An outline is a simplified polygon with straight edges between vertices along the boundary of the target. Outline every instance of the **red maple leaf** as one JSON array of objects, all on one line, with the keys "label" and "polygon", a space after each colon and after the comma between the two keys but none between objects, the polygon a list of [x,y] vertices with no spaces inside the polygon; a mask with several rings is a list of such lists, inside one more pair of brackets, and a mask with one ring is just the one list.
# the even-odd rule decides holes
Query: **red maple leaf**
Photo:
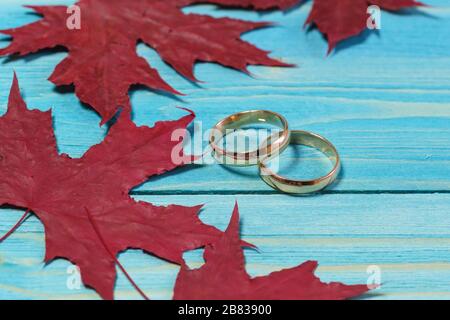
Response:
[{"label": "red maple leaf", "polygon": [[213,243],[206,248],[204,253],[205,265],[199,269],[191,270],[184,264],[181,269],[176,282],[174,294],[174,299],[179,300],[293,300],[346,299],[359,296],[365,293],[369,290],[367,285],[345,285],[341,283],[323,283],[313,274],[318,265],[317,262],[309,261],[297,267],[272,273],[266,276],[251,278],[245,270],[245,263],[239,233],[239,211],[236,203],[229,227],[217,242]]},{"label": "red maple leaf", "polygon": [[0,49],[0,56],[8,55],[17,53],[22,56],[42,49],[63,46],[68,49],[69,55],[57,67],[49,79],[57,86],[74,84],[76,94],[80,100],[90,105],[102,116],[102,124],[112,118],[120,106],[127,110],[131,108],[128,93],[129,87],[134,84],[141,84],[153,89],[176,93],[178,92],[164,81],[156,70],[151,68],[145,60],[136,54],[136,43],[142,41],[156,50],[163,60],[188,79],[196,81],[193,71],[195,61],[215,62],[247,73],[247,65],[289,66],[278,60],[270,58],[266,52],[240,39],[241,34],[259,28],[266,27],[270,23],[260,22],[256,23],[227,18],[214,18],[209,16],[194,14],[184,14],[181,9],[186,6],[197,3],[209,3],[229,6],[252,7],[256,9],[286,8],[299,0],[160,0],[81,0],[76,4],[80,9],[80,29],[70,30],[67,26],[68,15],[66,6],[28,6],[44,17],[43,19],[22,27],[0,31],[14,38],[8,48]]},{"label": "red maple leaf", "polygon": [[336,0],[332,1],[328,0],[313,0],[313,6],[310,14],[305,24],[315,24],[321,32],[327,36],[329,47],[328,52],[330,53],[336,46],[340,42],[344,40],[357,35],[367,29],[367,22],[369,18],[368,7],[372,5],[376,5],[383,9],[391,11],[396,11],[410,7],[425,6],[422,3],[414,0]]},{"label": "red maple leaf", "polygon": [[178,166],[171,159],[172,149],[180,142],[170,141],[173,130],[184,129],[194,118],[193,113],[175,121],[158,122],[153,128],[137,126],[128,118],[122,114],[102,143],[92,147],[80,159],[73,159],[65,154],[58,154],[52,123],[51,111],[28,110],[20,94],[16,77],[11,88],[7,113],[0,118],[0,205],[6,204],[28,209],[38,216],[45,228],[46,253],[45,262],[50,262],[57,258],[64,258],[79,266],[84,284],[93,288],[104,298],[113,299],[113,290],[116,277],[115,264],[116,254],[130,248],[140,249],[169,261],[181,264],[183,251],[201,247],[215,239],[221,234],[216,228],[203,224],[198,217],[200,206],[192,207],[175,206],[160,207],[144,202],[133,200],[128,193],[131,188],[144,182],[150,176],[161,174]]}]

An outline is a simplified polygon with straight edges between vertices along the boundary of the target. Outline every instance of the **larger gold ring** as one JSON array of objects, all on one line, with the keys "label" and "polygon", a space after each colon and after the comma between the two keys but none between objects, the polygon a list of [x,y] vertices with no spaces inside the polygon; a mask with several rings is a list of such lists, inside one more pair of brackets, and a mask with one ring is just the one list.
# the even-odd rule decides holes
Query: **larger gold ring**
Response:
[{"label": "larger gold ring", "polygon": [[[289,144],[290,133],[287,120],[279,114],[271,111],[263,110],[252,110],[234,114],[222,120],[215,125],[210,135],[210,145],[213,150],[214,155],[217,160],[223,164],[234,166],[246,166],[257,165],[260,158],[264,157],[269,158],[282,152]],[[274,134],[267,139],[257,150],[246,152],[226,151],[216,144],[225,137],[229,133],[228,130],[232,131],[240,128],[244,126],[258,123],[270,124],[278,127],[282,130]]]},{"label": "larger gold ring", "polygon": [[305,194],[317,192],[325,188],[334,182],[338,176],[340,171],[341,165],[339,154],[333,144],[323,137],[319,135],[305,131],[291,131],[290,143],[295,144],[309,146],[317,149],[326,155],[333,162],[333,169],[326,175],[320,178],[312,180],[291,180],[274,173],[267,165],[270,159],[266,158],[262,158],[259,163],[260,174],[262,179],[271,187],[282,192],[292,194]]}]

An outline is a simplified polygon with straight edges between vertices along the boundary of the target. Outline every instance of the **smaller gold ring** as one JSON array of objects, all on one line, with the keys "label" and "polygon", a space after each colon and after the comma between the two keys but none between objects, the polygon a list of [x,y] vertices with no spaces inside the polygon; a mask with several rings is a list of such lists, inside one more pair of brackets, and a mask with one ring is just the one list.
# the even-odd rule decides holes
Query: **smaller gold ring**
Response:
[{"label": "smaller gold ring", "polygon": [[[215,125],[210,135],[210,145],[213,151],[215,157],[220,163],[233,166],[250,166],[258,164],[260,157],[266,157],[270,158],[274,155],[279,155],[289,144],[290,133],[287,120],[279,114],[271,111],[263,110],[251,110],[234,114],[222,120]],[[283,130],[276,133],[269,137],[257,150],[246,152],[226,151],[216,144],[227,135],[227,130],[235,130],[247,125],[257,123],[271,124],[278,127]]]},{"label": "smaller gold ring", "polygon": [[263,180],[271,187],[282,192],[292,194],[307,194],[319,191],[325,188],[334,182],[338,176],[341,168],[341,163],[339,155],[333,144],[323,137],[313,133],[305,131],[291,131],[290,144],[304,145],[317,149],[326,155],[333,164],[333,169],[326,175],[320,178],[312,180],[290,180],[275,173],[270,169],[268,168],[267,163],[270,159],[263,157],[259,163],[260,175]]}]

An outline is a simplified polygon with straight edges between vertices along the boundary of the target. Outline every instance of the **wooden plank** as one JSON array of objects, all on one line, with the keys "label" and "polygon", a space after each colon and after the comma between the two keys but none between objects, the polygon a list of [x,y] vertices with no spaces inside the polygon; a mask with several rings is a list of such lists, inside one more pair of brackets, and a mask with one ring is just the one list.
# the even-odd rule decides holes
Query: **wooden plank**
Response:
[{"label": "wooden plank", "polygon": [[[262,48],[274,49],[273,56],[298,64],[300,68],[286,69],[251,67],[255,79],[234,71],[212,64],[199,64],[196,71],[199,78],[206,82],[196,86],[183,79],[160,60],[156,53],[143,45],[139,45],[139,53],[150,61],[171,85],[189,95],[180,100],[145,90],[133,90],[134,119],[139,124],[152,125],[155,120],[174,119],[184,114],[174,106],[188,107],[196,111],[205,131],[230,113],[252,108],[270,109],[285,114],[293,128],[310,130],[323,134],[335,143],[343,157],[345,171],[334,191],[353,191],[410,190],[415,191],[450,190],[450,129],[449,125],[450,113],[450,44],[444,31],[450,27],[450,8],[447,1],[428,1],[434,6],[407,17],[385,13],[380,37],[369,35],[363,45],[356,45],[350,48],[341,47],[331,58],[325,58],[326,44],[317,31],[306,33],[298,28],[311,8],[307,5],[287,14],[273,13],[264,15],[262,19],[278,22],[280,27],[249,33],[244,37]],[[18,72],[29,106],[44,109],[53,107],[56,133],[60,151],[76,157],[81,156],[90,146],[101,141],[107,129],[98,127],[99,118],[94,112],[80,105],[73,93],[59,93],[46,79],[66,53],[38,53],[27,58],[0,64],[0,110],[4,110],[13,69]],[[260,181],[255,169],[229,170],[220,166],[199,166],[187,168],[142,186],[136,191],[165,193],[202,192],[228,193],[271,192],[270,188]],[[0,23],[0,28],[18,26],[37,18],[15,4],[7,2]],[[258,14],[237,10],[216,10],[211,6],[199,6],[188,10],[222,16],[226,15],[253,20],[262,20]],[[307,174],[312,175],[316,173],[312,168],[320,159],[313,157],[308,166]],[[286,159],[293,156],[286,153]]]},{"label": "wooden plank", "polygon": [[[325,58],[326,43],[317,31],[306,33],[299,29],[310,9],[309,4],[286,14],[272,13],[262,15],[236,10],[216,10],[211,6],[197,6],[186,11],[254,20],[276,21],[281,27],[249,33],[244,38],[261,47],[274,50],[273,56],[298,64],[300,68],[286,69],[252,67],[253,78],[213,64],[199,64],[196,70],[198,77],[206,82],[197,87],[182,78],[160,60],[155,52],[140,44],[138,49],[171,85],[189,95],[181,100],[140,89],[131,90],[135,122],[151,126],[157,120],[169,120],[184,114],[174,106],[183,106],[195,110],[205,130],[230,113],[251,108],[265,108],[284,113],[293,128],[313,130],[326,136],[336,144],[344,159],[344,174],[332,192],[341,193],[309,198],[296,198],[278,195],[223,195],[239,193],[266,193],[272,191],[258,179],[254,169],[231,170],[218,166],[189,168],[155,179],[136,190],[142,192],[185,194],[176,196],[143,196],[138,198],[162,204],[174,203],[187,204],[207,203],[202,219],[224,229],[236,197],[240,201],[244,237],[261,247],[261,253],[247,251],[248,267],[252,275],[265,274],[280,268],[293,266],[307,259],[320,260],[319,274],[326,280],[340,280],[354,283],[365,282],[367,265],[381,266],[384,285],[374,298],[388,299],[409,298],[449,299],[449,196],[450,178],[449,126],[450,110],[450,44],[446,31],[450,23],[450,5],[445,0],[426,0],[434,6],[410,17],[383,13],[383,29],[378,35],[368,35],[362,46],[355,39],[351,48],[344,44],[331,58]],[[13,70],[17,71],[29,106],[42,109],[53,108],[56,134],[60,151],[78,157],[94,144],[102,140],[107,129],[98,127],[99,117],[91,110],[81,106],[73,93],[58,91],[46,80],[58,62],[66,56],[65,52],[38,53],[24,59],[0,60],[0,113],[4,111]],[[58,261],[44,268],[42,261],[44,253],[44,238],[42,225],[35,218],[29,220],[6,242],[0,246],[0,298],[98,298],[91,290],[67,290],[69,262]],[[129,251],[119,257],[135,279],[153,298],[169,299],[178,268],[135,250]],[[42,0],[1,0],[0,29],[16,26],[35,20],[20,4],[42,4]],[[316,154],[303,151],[302,157],[309,160],[301,175],[314,175],[326,167]],[[0,214],[0,234],[4,233],[23,212],[1,209]],[[116,290],[118,298],[140,298],[120,274]],[[200,251],[186,255],[190,264],[197,266],[201,263]],[[400,194],[363,194],[372,191],[398,192]],[[283,157],[287,162],[294,154],[292,150]],[[47,4],[73,2],[46,0]],[[215,193],[219,195],[194,195],[200,193]],[[402,194],[411,191],[425,194]],[[0,38],[0,46],[8,44]],[[320,160],[320,168],[313,168]]]},{"label": "wooden plank", "polygon": [[[276,195],[200,196],[144,196],[137,199],[163,205],[174,203],[187,205],[206,204],[201,216],[203,221],[224,229],[228,222],[236,199],[240,205],[243,238],[259,246],[260,252],[246,250],[247,267],[251,275],[262,275],[278,269],[294,266],[306,260],[312,259],[320,261],[319,275],[326,281],[339,280],[351,283],[365,283],[368,276],[366,272],[369,265],[380,266],[383,285],[371,299],[450,299],[450,287],[448,281],[450,277],[450,217],[448,210],[450,195],[421,195],[330,195],[300,198]],[[88,290],[67,290],[69,262],[57,261],[44,268],[42,261],[44,254],[44,240],[43,227],[36,218],[31,218],[9,239],[0,246],[0,299],[23,298],[98,298],[93,292]],[[129,251],[119,257],[121,261],[139,284],[153,299],[169,299],[178,267],[136,251]],[[0,235],[18,219],[22,212],[3,209],[0,213]],[[139,298],[120,273],[116,292],[118,299]],[[195,251],[185,255],[190,265],[196,268],[202,264],[201,251]]]}]

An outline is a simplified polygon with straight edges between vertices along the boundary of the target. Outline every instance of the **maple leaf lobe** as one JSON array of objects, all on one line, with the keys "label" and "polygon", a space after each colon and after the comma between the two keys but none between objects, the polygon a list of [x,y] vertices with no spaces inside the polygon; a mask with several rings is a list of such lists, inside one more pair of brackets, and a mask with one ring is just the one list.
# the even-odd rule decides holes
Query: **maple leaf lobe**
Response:
[{"label": "maple leaf lobe", "polygon": [[[130,248],[141,249],[165,260],[180,264],[184,262],[182,256],[184,251],[202,247],[216,239],[221,233],[217,228],[203,224],[198,217],[201,206],[189,207],[173,205],[163,207],[132,199],[128,193],[131,188],[144,182],[149,177],[174,169],[180,165],[171,160],[171,151],[178,142],[170,140],[173,130],[184,129],[195,118],[193,113],[175,121],[158,122],[154,127],[138,127],[125,115],[121,115],[102,143],[92,147],[80,159],[73,159],[66,155],[58,155],[50,111],[28,110],[20,94],[18,82],[15,76],[11,89],[7,112],[0,119],[0,203],[28,209],[38,216],[45,229],[45,263],[58,258],[67,259],[79,267],[84,285],[94,288],[104,299],[112,299],[116,276],[115,263],[109,252],[115,255]],[[90,220],[95,222],[110,250],[105,249]]]},{"label": "maple leaf lobe", "polygon": [[40,20],[22,27],[0,31],[12,37],[12,41],[9,46],[0,50],[0,56],[15,54],[24,55],[44,49],[59,46],[65,47],[69,52],[68,56],[58,64],[49,79],[56,85],[74,85],[76,94],[81,101],[88,104],[101,115],[103,124],[112,118],[121,106],[128,112],[131,108],[128,92],[131,85],[140,84],[155,90],[179,94],[179,92],[166,83],[155,69],[151,68],[145,59],[136,54],[136,43],[141,40],[157,51],[162,59],[182,75],[193,81],[197,81],[193,69],[196,61],[215,62],[245,72],[248,65],[291,66],[278,60],[270,58],[266,52],[241,39],[241,34],[267,25],[267,23],[250,22],[227,18],[217,18],[196,14],[184,14],[181,9],[185,6],[200,2],[214,3],[227,6],[253,7],[257,9],[272,8],[286,8],[294,0],[285,0],[279,3],[273,0],[222,1],[144,0],[133,1],[117,0],[82,0],[75,3],[80,7],[81,17],[81,29],[69,30],[66,25],[68,15],[65,6],[28,6],[43,17]]},{"label": "maple leaf lobe", "polygon": [[199,269],[191,270],[183,263],[175,285],[174,299],[182,300],[289,300],[346,299],[359,296],[365,293],[370,289],[365,285],[347,285],[335,282],[327,284],[323,282],[313,274],[318,264],[313,261],[306,262],[294,268],[274,272],[267,276],[251,278],[245,270],[245,263],[239,233],[239,213],[236,205],[229,225],[226,231],[217,241],[206,247],[204,255],[206,263]]},{"label": "maple leaf lobe", "polygon": [[332,3],[328,0],[313,0],[313,6],[305,24],[306,25],[314,24],[328,39],[328,55],[335,48],[338,43],[344,40],[357,35],[364,31],[367,27],[367,23],[369,16],[367,10],[370,5],[377,5],[382,9],[393,11],[398,11],[405,8],[424,6],[421,2],[413,0],[336,0]]}]

